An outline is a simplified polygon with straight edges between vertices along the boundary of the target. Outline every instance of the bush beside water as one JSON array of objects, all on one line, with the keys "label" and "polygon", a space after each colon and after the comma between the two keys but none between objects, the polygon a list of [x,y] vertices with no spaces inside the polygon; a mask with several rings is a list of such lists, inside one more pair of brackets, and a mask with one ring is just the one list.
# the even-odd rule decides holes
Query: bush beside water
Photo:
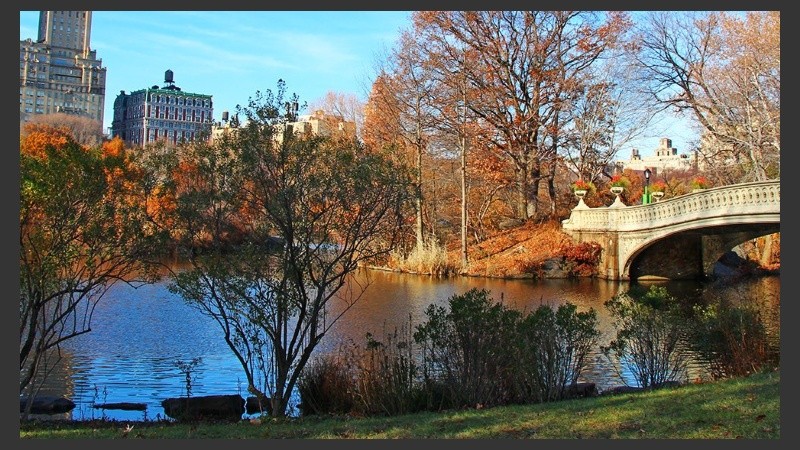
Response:
[{"label": "bush beside water", "polygon": [[[426,309],[426,320],[412,329],[411,325],[385,333],[382,342],[368,333],[364,347],[351,342],[336,353],[317,358],[301,376],[299,387],[303,414],[398,415],[416,412],[550,402],[567,399],[587,366],[587,358],[598,346],[597,316],[593,309],[579,312],[574,304],[567,303],[555,308],[544,304],[526,314],[491,299],[489,291],[472,289],[468,292],[450,297],[447,307],[431,305]],[[637,286],[605,302],[615,321],[616,335],[609,345],[599,348],[618,367],[620,379],[624,381],[623,372],[631,374],[638,387],[651,388],[686,382],[687,361],[694,355],[705,361],[713,378],[727,378],[778,368],[779,359],[769,343],[763,322],[754,309],[719,303],[687,308],[660,286]]]}]

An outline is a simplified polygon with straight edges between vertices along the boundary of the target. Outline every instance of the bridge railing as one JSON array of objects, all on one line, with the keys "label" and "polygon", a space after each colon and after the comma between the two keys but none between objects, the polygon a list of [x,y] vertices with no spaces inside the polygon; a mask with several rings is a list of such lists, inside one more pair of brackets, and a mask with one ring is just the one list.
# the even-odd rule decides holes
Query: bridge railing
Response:
[{"label": "bridge railing", "polygon": [[703,219],[734,215],[763,214],[773,214],[780,211],[780,180],[775,181],[753,182],[712,188],[675,197],[650,204],[616,208],[608,207],[586,208],[576,208],[572,210],[570,218],[563,221],[562,225],[565,230],[600,231],[631,231]]}]

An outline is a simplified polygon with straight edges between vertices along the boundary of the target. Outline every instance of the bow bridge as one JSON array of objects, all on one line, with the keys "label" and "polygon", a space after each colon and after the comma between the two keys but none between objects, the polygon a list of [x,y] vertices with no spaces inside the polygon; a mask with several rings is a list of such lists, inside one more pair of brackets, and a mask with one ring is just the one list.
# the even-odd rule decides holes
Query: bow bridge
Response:
[{"label": "bow bridge", "polygon": [[609,207],[590,208],[581,201],[562,224],[564,230],[578,242],[597,242],[602,248],[599,276],[610,280],[659,279],[686,279],[701,278],[712,274],[715,262],[726,252],[746,241],[780,231],[780,181],[744,183],[707,189],[645,205],[626,206],[617,201]]}]

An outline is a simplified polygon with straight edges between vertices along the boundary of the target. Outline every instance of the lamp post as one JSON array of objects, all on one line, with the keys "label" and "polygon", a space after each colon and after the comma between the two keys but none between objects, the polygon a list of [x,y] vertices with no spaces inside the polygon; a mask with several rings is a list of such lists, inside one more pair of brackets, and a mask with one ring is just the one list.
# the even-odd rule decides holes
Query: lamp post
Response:
[{"label": "lamp post", "polygon": [[647,167],[644,171],[645,183],[642,204],[648,204],[651,202],[651,198],[649,190],[649,183],[651,174],[651,170]]}]

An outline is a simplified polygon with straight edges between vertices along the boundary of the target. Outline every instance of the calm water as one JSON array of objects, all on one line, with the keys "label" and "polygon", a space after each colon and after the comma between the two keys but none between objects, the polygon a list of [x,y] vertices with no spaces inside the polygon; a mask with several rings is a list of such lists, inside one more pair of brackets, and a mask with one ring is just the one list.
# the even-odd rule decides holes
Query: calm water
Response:
[{"label": "calm water", "polygon": [[[175,365],[176,361],[188,362],[195,358],[203,358],[193,371],[192,395],[233,394],[247,395],[243,372],[223,340],[217,324],[168,291],[166,282],[135,289],[124,285],[115,285],[97,306],[91,332],[67,342],[63,363],[40,395],[66,396],[78,405],[71,413],[53,417],[80,420],[100,418],[119,420],[149,420],[165,417],[160,400],[185,395],[185,378]],[[488,289],[494,299],[514,308],[532,310],[542,304],[559,305],[569,301],[582,310],[593,308],[597,311],[603,344],[612,338],[614,330],[603,302],[630,286],[626,283],[597,280],[506,280],[462,277],[445,279],[377,271],[363,271],[361,277],[369,276],[370,283],[363,297],[334,327],[317,351],[334,352],[340,343],[350,338],[363,346],[365,333],[370,332],[380,340],[383,333],[408,324],[409,316],[415,325],[425,320],[424,310],[432,303],[446,306],[449,296],[463,293],[472,288]],[[758,303],[774,327],[779,327],[780,278],[776,276],[726,283],[669,282],[666,288],[677,297],[745,296]],[[600,390],[622,384],[606,359],[596,353],[583,381],[595,382]],[[92,403],[133,402],[147,404],[146,412],[93,409]]]}]

